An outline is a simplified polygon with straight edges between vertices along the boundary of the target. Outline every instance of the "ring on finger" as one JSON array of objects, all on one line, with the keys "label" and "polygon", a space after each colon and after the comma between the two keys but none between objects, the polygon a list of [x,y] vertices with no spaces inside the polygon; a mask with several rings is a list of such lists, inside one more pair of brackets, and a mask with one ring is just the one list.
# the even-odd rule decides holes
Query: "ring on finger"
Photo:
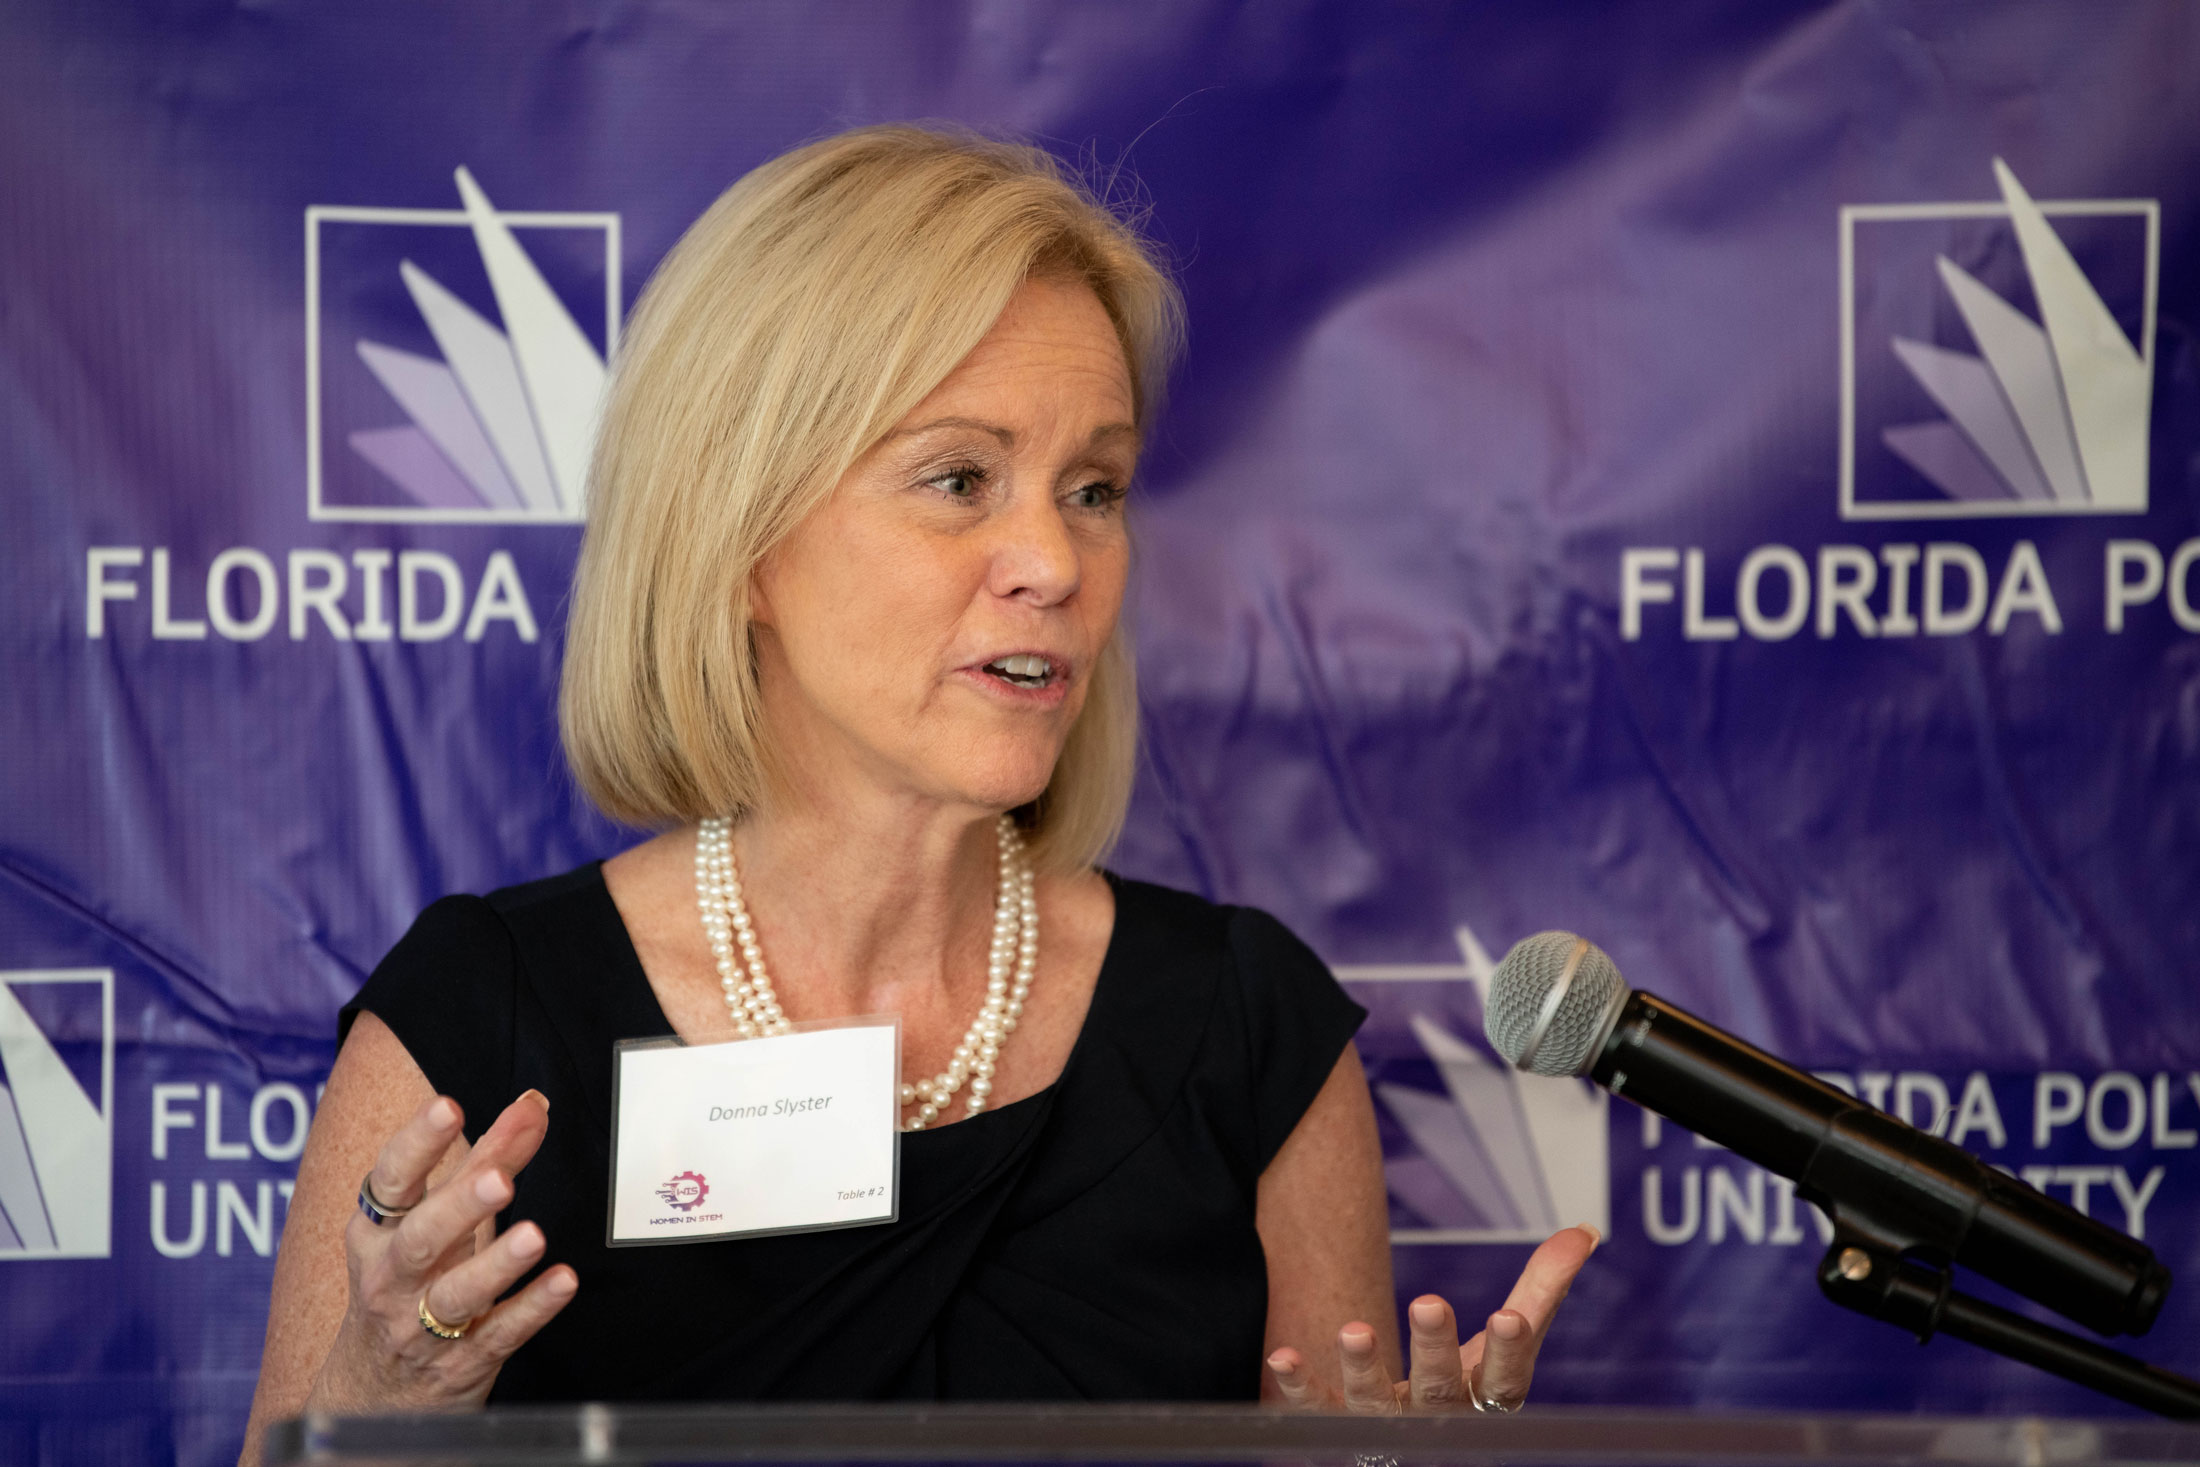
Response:
[{"label": "ring on finger", "polygon": [[371,1185],[372,1171],[360,1183],[357,1202],[360,1212],[377,1227],[393,1224],[411,1211],[411,1207],[394,1207],[382,1202],[375,1195]]},{"label": "ring on finger", "polygon": [[1519,1411],[1525,1399],[1508,1403],[1484,1394],[1478,1383],[1480,1367],[1479,1362],[1473,1371],[1468,1372],[1465,1383],[1468,1400],[1478,1413],[1493,1414],[1509,1414]]},{"label": "ring on finger", "polygon": [[442,1340],[456,1340],[462,1338],[470,1327],[472,1320],[451,1324],[447,1324],[437,1319],[429,1309],[425,1291],[419,1301],[417,1310],[419,1322],[426,1332]]}]

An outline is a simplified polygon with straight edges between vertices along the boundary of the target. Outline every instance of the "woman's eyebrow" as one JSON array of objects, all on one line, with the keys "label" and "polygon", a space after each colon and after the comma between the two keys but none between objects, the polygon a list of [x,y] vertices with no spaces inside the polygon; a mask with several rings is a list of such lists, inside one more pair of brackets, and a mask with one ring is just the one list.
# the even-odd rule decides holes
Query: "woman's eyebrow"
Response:
[{"label": "woman's eyebrow", "polygon": [[[1013,447],[1017,436],[1013,429],[964,416],[948,416],[889,432],[882,441],[887,442],[949,428],[958,428],[979,431],[995,438],[1005,447]],[[1127,438],[1136,446],[1140,437],[1136,426],[1126,421],[1100,425],[1088,436],[1088,446],[1097,446],[1102,443]]]},{"label": "woman's eyebrow", "polygon": [[1016,434],[1006,427],[963,416],[949,416],[889,432],[883,441],[889,442],[946,428],[961,428],[980,431],[996,438],[1005,446],[1013,446]]}]

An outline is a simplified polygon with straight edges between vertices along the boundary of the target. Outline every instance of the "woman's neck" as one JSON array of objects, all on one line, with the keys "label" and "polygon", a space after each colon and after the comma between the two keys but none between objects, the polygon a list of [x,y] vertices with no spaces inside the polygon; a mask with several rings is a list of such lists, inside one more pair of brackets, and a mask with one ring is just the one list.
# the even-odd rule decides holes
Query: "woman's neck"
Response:
[{"label": "woman's neck", "polygon": [[832,802],[779,798],[741,820],[733,835],[737,868],[768,968],[791,1019],[876,1012],[911,1012],[958,1001],[984,988],[983,955],[991,934],[997,866],[995,823],[986,812],[907,800],[863,799],[844,787]]}]

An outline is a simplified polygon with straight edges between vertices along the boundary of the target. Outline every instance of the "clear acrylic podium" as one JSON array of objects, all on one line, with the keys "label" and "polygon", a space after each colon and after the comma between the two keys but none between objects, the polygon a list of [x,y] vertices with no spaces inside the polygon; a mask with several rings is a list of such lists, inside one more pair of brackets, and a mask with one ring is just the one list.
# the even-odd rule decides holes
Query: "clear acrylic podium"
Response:
[{"label": "clear acrylic podium", "polygon": [[266,1440],[269,1463],[489,1464],[678,1463],[1213,1463],[1304,1464],[1308,1467],[1443,1467],[1447,1464],[1533,1464],[1537,1467],[1775,1467],[1789,1463],[1852,1467],[1915,1463],[1943,1467],[2082,1467],[2086,1464],[2200,1464],[2200,1427],[2140,1420],[1814,1415],[1743,1415],[1535,1408],[1507,1417],[1473,1415],[1380,1417],[1290,1414],[1251,1406],[900,1406],[862,1405],[730,1407],[584,1405],[435,1416],[309,1417],[275,1424]]}]

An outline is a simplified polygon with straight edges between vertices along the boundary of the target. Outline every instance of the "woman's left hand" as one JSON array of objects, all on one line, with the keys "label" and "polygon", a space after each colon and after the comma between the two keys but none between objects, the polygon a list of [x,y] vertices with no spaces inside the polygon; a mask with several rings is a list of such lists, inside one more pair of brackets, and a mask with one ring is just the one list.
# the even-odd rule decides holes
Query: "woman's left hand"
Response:
[{"label": "woman's left hand", "polygon": [[1395,1413],[1408,1410],[1516,1411],[1526,1399],[1541,1341],[1575,1277],[1601,1239],[1592,1227],[1582,1225],[1557,1232],[1536,1249],[1501,1309],[1489,1316],[1485,1328],[1461,1345],[1453,1308],[1438,1295],[1422,1295],[1409,1306],[1408,1380],[1393,1382],[1370,1324],[1358,1321],[1344,1325],[1337,1336],[1342,1392],[1323,1388],[1299,1351],[1287,1345],[1272,1352],[1266,1363],[1288,1405],[1301,1410],[1341,1409],[1365,1413]]}]

